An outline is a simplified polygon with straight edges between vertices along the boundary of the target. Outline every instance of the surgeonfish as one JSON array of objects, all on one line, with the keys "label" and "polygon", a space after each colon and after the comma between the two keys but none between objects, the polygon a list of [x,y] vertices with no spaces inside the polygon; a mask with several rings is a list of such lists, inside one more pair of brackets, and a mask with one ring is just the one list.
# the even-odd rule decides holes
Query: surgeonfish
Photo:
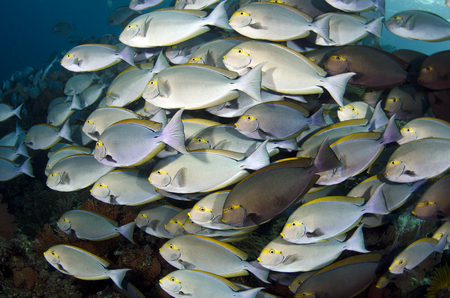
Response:
[{"label": "surgeonfish", "polygon": [[139,117],[137,114],[130,110],[124,108],[118,107],[104,107],[102,108],[98,108],[91,113],[87,118],[82,128],[83,132],[92,139],[97,141],[99,136],[102,134],[105,129],[116,122],[127,119],[138,119]]},{"label": "surgeonfish", "polygon": [[399,130],[402,135],[404,137],[396,142],[400,145],[402,145],[412,141],[421,139],[430,138],[435,138],[450,139],[450,123],[444,120],[428,117],[422,117],[411,120],[407,123]]},{"label": "surgeonfish", "polygon": [[102,83],[104,84],[98,83],[90,86],[79,94],[80,100],[81,98],[83,108],[85,108],[90,106],[95,103],[99,99],[102,94],[104,89],[109,85],[105,83]]},{"label": "surgeonfish", "polygon": [[45,175],[48,176],[51,170],[56,163],[60,160],[71,155],[78,154],[91,154],[92,150],[88,148],[79,146],[68,146],[60,149],[50,156],[45,169]]},{"label": "surgeonfish", "polygon": [[126,274],[130,269],[118,269],[112,270],[107,268],[110,264],[105,260],[89,252],[74,246],[61,244],[50,247],[44,254],[45,259],[57,270],[65,274],[73,276],[80,279],[91,280],[99,280],[111,278],[112,281],[120,288],[122,288],[121,283]]},{"label": "surgeonfish", "polygon": [[12,179],[22,174],[25,174],[29,176],[34,178],[33,171],[31,163],[30,158],[29,158],[24,162],[20,165],[12,161],[2,158],[0,158],[0,181],[7,181]]},{"label": "surgeonfish", "polygon": [[71,132],[69,124],[69,121],[66,121],[63,126],[59,128],[55,126],[46,124],[40,124],[32,126],[27,132],[24,141],[26,145],[30,148],[34,150],[45,150],[53,146],[57,143],[63,138],[71,142]]},{"label": "surgeonfish", "polygon": [[83,104],[80,99],[78,95],[72,95],[72,101],[65,101],[57,104],[53,106],[51,110],[48,111],[47,124],[60,127],[59,126],[63,125],[70,116],[77,110],[83,110]]},{"label": "surgeonfish", "polygon": [[220,1],[221,0],[176,0],[175,3],[174,8],[177,9],[186,9],[201,10]]},{"label": "surgeonfish", "polygon": [[305,193],[312,187],[319,177],[317,173],[327,169],[332,169],[341,165],[333,152],[328,145],[326,139],[321,146],[314,162],[308,158],[302,158],[286,159],[262,168],[252,174],[235,186],[227,197],[223,207],[222,215],[222,219],[225,223],[239,228],[259,225],[271,219],[285,210],[302,198]]},{"label": "surgeonfish", "polygon": [[360,101],[356,101],[339,108],[337,112],[338,117],[341,122],[344,121],[348,120],[365,118],[367,119],[371,119],[373,114],[374,110],[370,105],[364,102]]},{"label": "surgeonfish", "polygon": [[286,47],[276,44],[258,41],[248,41],[240,44],[228,52],[223,58],[223,63],[229,70],[238,72],[241,76],[261,63],[265,63],[262,69],[262,87],[281,93],[288,94],[312,94],[323,93],[322,87],[328,90],[331,95],[339,105],[343,106],[343,96],[348,80],[356,73],[347,73],[342,75],[326,77],[326,71],[304,56]]},{"label": "surgeonfish", "polygon": [[128,7],[130,6],[118,6],[120,7],[115,8],[112,13],[108,16],[107,23],[109,25],[114,26],[119,25],[124,22],[128,19],[128,17],[132,16],[135,12]]},{"label": "surgeonfish", "polygon": [[182,211],[181,209],[173,206],[163,205],[152,205],[150,204],[143,208],[137,216],[135,220],[137,226],[148,234],[161,238],[173,238],[174,236],[165,229],[165,226],[169,221],[174,216]]},{"label": "surgeonfish", "polygon": [[117,222],[104,216],[91,211],[83,210],[72,210],[63,214],[57,223],[59,229],[69,235],[69,239],[82,239],[96,241],[100,241],[105,240],[122,235],[129,240],[134,243],[133,238],[133,233],[136,222],[132,222],[119,227]]},{"label": "surgeonfish", "polygon": [[210,30],[208,25],[215,26],[225,29],[231,29],[228,23],[228,19],[225,6],[226,1],[221,1],[209,15],[204,11],[194,11],[179,9],[166,9],[154,11],[140,16],[132,20],[125,28],[119,36],[119,40],[123,43],[132,47],[143,48],[174,45],[204,33]]},{"label": "surgeonfish", "polygon": [[68,33],[76,28],[75,24],[73,25],[71,25],[65,22],[59,22],[53,27],[51,31],[56,34],[63,35],[67,34]]},{"label": "surgeonfish", "polygon": [[301,205],[288,219],[281,233],[283,239],[295,244],[305,244],[317,242],[337,236],[348,231],[357,225],[360,221],[363,215],[367,213],[382,214],[388,214],[383,193],[383,183],[377,189],[368,201],[364,205],[364,198],[336,197],[326,197],[314,200],[308,203]]},{"label": "surgeonfish", "polygon": [[433,220],[450,221],[450,206],[448,202],[447,195],[450,190],[450,174],[437,181],[430,187],[426,190],[417,202],[413,211],[412,210],[412,214],[418,218],[428,220]]},{"label": "surgeonfish", "polygon": [[418,83],[423,86],[430,89],[437,90],[447,89],[450,88],[449,72],[450,60],[450,50],[438,52],[426,57],[421,65],[417,80]]},{"label": "surgeonfish", "polygon": [[98,77],[94,72],[92,75],[80,74],[74,76],[69,79],[66,83],[64,90],[64,94],[69,95],[75,95],[80,93],[89,87]]},{"label": "surgeonfish", "polygon": [[4,103],[0,103],[0,122],[3,121],[4,121],[15,115],[16,116],[20,119],[21,119],[20,112],[21,114],[21,109],[23,105],[24,104],[21,104],[16,108],[15,109],[9,105]]},{"label": "surgeonfish", "polygon": [[346,258],[330,265],[317,272],[303,282],[296,290],[295,298],[305,297],[328,298],[355,297],[370,285],[375,280],[379,273],[381,255],[378,253],[371,253],[373,254],[359,255]]},{"label": "surgeonfish", "polygon": [[134,11],[141,11],[154,6],[158,5],[164,1],[162,0],[131,0],[129,6],[130,9]]},{"label": "surgeonfish", "polygon": [[11,161],[15,161],[19,156],[30,157],[27,151],[27,149],[23,141],[16,147],[10,146],[0,146],[0,157]]},{"label": "surgeonfish", "polygon": [[145,171],[141,171],[136,169],[120,169],[111,172],[105,175],[95,182],[90,191],[91,195],[97,199],[105,203],[112,204],[134,206],[146,204],[163,198],[163,196],[156,191],[155,187],[148,182],[148,175]]},{"label": "surgeonfish", "polygon": [[395,274],[402,274],[405,269],[409,270],[414,268],[421,263],[430,255],[434,252],[442,253],[443,250],[447,243],[448,231],[439,241],[433,238],[422,238],[412,243],[407,247],[399,254],[395,257],[389,268],[390,273]]},{"label": "surgeonfish", "polygon": [[[252,2],[238,8],[231,17],[229,21],[230,26],[237,32],[242,35],[254,39],[258,39],[276,41],[284,41],[298,39],[307,37],[311,30],[329,42],[331,41],[328,35],[329,29],[329,23],[330,15],[323,15],[323,17],[314,19],[305,13],[290,6],[274,2]],[[267,18],[268,13],[273,17]]]},{"label": "surgeonfish", "polygon": [[0,140],[0,146],[16,146],[19,140],[25,133],[25,132],[19,125],[16,121],[15,130],[3,136]]},{"label": "surgeonfish", "polygon": [[337,13],[331,13],[327,14],[324,14],[315,19],[322,19],[328,16],[329,22],[329,39],[326,39],[319,35],[316,38],[315,42],[317,45],[328,46],[344,46],[358,41],[366,37],[370,33],[381,39],[381,34],[383,26],[383,17],[368,22],[365,18],[356,15],[352,15]]},{"label": "surgeonfish", "polygon": [[157,153],[163,149],[166,144],[172,147],[183,154],[187,154],[184,143],[185,141],[184,136],[183,125],[181,121],[181,115],[184,110],[179,110],[165,127],[161,129],[161,124],[150,120],[128,119],[117,122],[110,126],[101,134],[94,150],[94,157],[101,163],[112,167],[127,166],[136,166],[144,163],[154,157]]},{"label": "surgeonfish", "polygon": [[237,79],[237,73],[232,72],[208,65],[194,64],[185,64],[167,68],[158,73],[148,84],[143,93],[142,98],[156,106],[166,109],[177,109],[181,108],[189,110],[207,108],[222,104],[239,96],[238,90],[246,93],[257,101],[261,101],[260,95],[261,85],[261,70],[264,66],[264,64],[256,66],[247,74]]},{"label": "surgeonfish", "polygon": [[244,154],[218,149],[208,149],[192,151],[185,155],[170,156],[158,162],[154,167],[152,172],[149,177],[149,181],[157,188],[165,191],[179,193],[185,193],[206,192],[216,190],[228,186],[241,180],[250,174],[247,170],[257,170],[269,164],[269,156],[266,147],[266,142],[262,142],[251,155],[246,158]]},{"label": "surgeonfish", "polygon": [[72,72],[88,72],[101,70],[112,66],[122,61],[124,61],[133,66],[135,66],[134,61],[134,50],[130,47],[125,47],[119,53],[119,47],[114,45],[102,44],[90,44],[86,45],[80,45],[73,48],[65,54],[61,61],[61,65]]},{"label": "surgeonfish", "polygon": [[386,169],[384,174],[387,179],[394,182],[403,183],[408,183],[437,176],[445,172],[450,166],[450,154],[448,150],[450,149],[450,139],[427,138],[406,143],[397,148],[391,156],[386,166]]},{"label": "surgeonfish", "polygon": [[450,24],[447,20],[436,14],[427,11],[417,10],[407,10],[395,14],[386,21],[385,26],[389,31],[398,36],[409,39],[419,40],[433,42],[437,42],[450,39]]},{"label": "surgeonfish", "polygon": [[87,154],[76,154],[64,158],[57,162],[52,168],[48,175],[46,184],[51,189],[62,192],[69,192],[79,190],[87,187],[95,182],[101,177],[114,169],[115,168],[103,165],[96,161],[93,155]]},{"label": "surgeonfish", "polygon": [[[160,249],[161,256],[170,264],[178,269],[193,269],[205,271],[225,277],[232,277],[248,275],[248,271],[252,273],[258,278],[264,282],[268,283],[268,279],[269,270],[260,267],[256,261],[250,262],[246,261],[248,257],[246,253],[229,244],[207,237],[195,235],[181,235],[167,241]],[[191,249],[196,246],[199,249]]]},{"label": "surgeonfish", "polygon": [[384,16],[385,13],[385,0],[350,0],[346,1],[336,0],[326,0],[327,3],[340,10],[347,12],[361,12],[377,8]]},{"label": "surgeonfish", "polygon": [[159,280],[159,284],[162,289],[171,296],[179,298],[188,296],[195,297],[211,297],[211,293],[216,298],[227,298],[231,297],[242,298],[255,298],[258,292],[265,288],[261,287],[242,291],[241,288],[233,284],[233,283],[222,277],[208,272],[190,269],[175,270]]},{"label": "surgeonfish", "polygon": [[413,84],[405,84],[393,88],[389,93],[385,102],[384,110],[389,118],[395,114],[395,118],[399,120],[408,120],[420,117],[423,113],[423,106],[422,99],[414,88]]},{"label": "surgeonfish", "polygon": [[235,129],[242,134],[250,138],[262,140],[266,139],[271,140],[285,140],[295,138],[309,125],[322,126],[327,126],[323,117],[323,109],[319,109],[315,114],[311,115],[307,109],[300,105],[292,102],[284,101],[277,101],[273,102],[267,102],[256,105],[248,109],[239,119],[235,124]]},{"label": "surgeonfish", "polygon": [[300,245],[291,243],[283,239],[279,236],[266,245],[260,254],[258,260],[263,267],[272,271],[285,272],[293,272],[308,271],[320,269],[330,264],[339,257],[344,250],[349,250],[364,253],[368,253],[364,245],[364,238],[362,230],[363,225],[361,225],[348,240],[342,242],[332,238],[322,242]]}]

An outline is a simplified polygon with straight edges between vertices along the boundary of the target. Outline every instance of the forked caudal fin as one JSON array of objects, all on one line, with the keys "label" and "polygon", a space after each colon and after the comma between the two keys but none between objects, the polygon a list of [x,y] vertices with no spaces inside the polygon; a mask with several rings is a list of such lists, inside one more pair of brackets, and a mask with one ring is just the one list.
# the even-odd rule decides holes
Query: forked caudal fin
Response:
[{"label": "forked caudal fin", "polygon": [[314,161],[314,165],[317,173],[332,170],[339,167],[343,165],[339,160],[334,152],[330,147],[328,141],[328,137],[326,137],[323,141],[319,149],[316,157]]},{"label": "forked caudal fin", "polygon": [[184,110],[182,108],[174,115],[165,128],[161,131],[161,141],[166,144],[183,154],[188,154],[185,145],[185,139],[184,128],[183,124],[181,120],[181,116]]},{"label": "forked caudal fin", "polygon": [[320,80],[321,84],[318,84],[321,86],[325,88],[330,94],[333,98],[340,106],[344,106],[343,101],[343,96],[345,92],[347,84],[349,80],[352,76],[356,75],[356,73],[352,72],[348,72],[350,73],[344,73],[331,76],[324,77]]}]

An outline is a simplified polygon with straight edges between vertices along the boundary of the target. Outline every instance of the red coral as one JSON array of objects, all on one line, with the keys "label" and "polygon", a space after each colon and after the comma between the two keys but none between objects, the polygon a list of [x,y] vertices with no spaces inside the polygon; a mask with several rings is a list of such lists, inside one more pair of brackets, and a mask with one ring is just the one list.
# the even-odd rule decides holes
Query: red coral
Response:
[{"label": "red coral", "polygon": [[6,204],[0,204],[0,237],[2,237],[8,239],[14,237],[14,233],[17,229],[17,224],[13,223],[14,219],[14,215],[8,213],[8,209],[7,211],[8,205]]}]

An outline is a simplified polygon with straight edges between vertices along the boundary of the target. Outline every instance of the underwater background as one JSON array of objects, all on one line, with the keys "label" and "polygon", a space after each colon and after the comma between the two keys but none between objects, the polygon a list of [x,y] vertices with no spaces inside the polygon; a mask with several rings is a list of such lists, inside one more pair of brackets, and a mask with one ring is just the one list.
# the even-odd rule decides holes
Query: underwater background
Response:
[{"label": "underwater background", "polygon": [[[132,283],[147,297],[171,297],[158,287],[158,280],[174,269],[158,254],[158,249],[166,241],[146,234],[140,230],[135,231],[135,245],[120,237],[100,242],[91,242],[80,240],[71,241],[66,234],[58,230],[56,223],[61,215],[68,210],[79,208],[99,213],[117,221],[122,225],[133,222],[141,208],[105,204],[91,197],[89,188],[69,193],[53,191],[47,187],[44,172],[47,160],[47,150],[30,150],[35,178],[22,175],[10,181],[0,182],[0,297],[141,297],[137,294],[119,293],[109,280],[89,281],[72,278],[53,269],[41,254],[53,245],[63,243],[81,247],[95,254],[105,256],[117,268],[132,268],[133,274],[129,274],[127,280]],[[68,1],[46,0],[24,0],[19,3],[12,1],[1,1],[0,6],[0,22],[2,33],[0,84],[11,79],[15,72],[22,72],[28,67],[38,70],[46,68],[56,56],[60,57],[83,39],[88,40],[92,35],[94,40],[110,33],[118,37],[122,30],[120,26],[108,26],[107,18],[116,7],[130,4],[128,0],[86,0]],[[374,284],[355,297],[424,297],[434,268],[448,262],[448,254],[437,254],[420,265],[424,274],[408,273],[399,276],[385,289],[377,289]],[[436,222],[419,220],[409,215],[402,218],[396,226],[390,224],[365,231],[365,245],[368,250],[387,253],[397,234],[402,234],[403,244],[414,241],[417,227],[421,226],[423,238],[437,228]],[[380,44],[384,50],[391,52],[397,49],[411,49],[428,55],[450,49],[450,41],[432,43],[401,38],[383,28]],[[37,123],[46,123],[48,102],[59,96],[64,96],[61,90],[49,88],[39,94],[36,99],[28,99],[20,125],[26,130]],[[433,12],[450,21],[450,8],[446,6],[444,0],[413,1],[405,0],[386,0],[386,20],[395,13],[404,10],[421,10]],[[264,246],[278,234],[286,218],[282,218],[259,228],[249,240],[234,244],[240,249],[248,253],[251,260],[256,259]],[[234,282],[239,282],[253,287],[266,286],[267,291],[279,297],[294,297],[285,285],[278,283],[264,284],[253,276],[232,278]],[[73,74],[62,68],[58,61],[49,72],[63,85]],[[52,33],[52,28],[62,21],[75,27],[69,33],[62,35]],[[0,137],[15,130],[15,118],[0,123]],[[173,204],[180,208],[189,208],[192,204],[183,201],[163,200],[158,204]],[[363,179],[344,184],[347,191]],[[340,258],[344,258],[354,253],[344,252]],[[168,6],[171,1],[166,1],[159,6]],[[420,190],[415,197],[420,197]]]}]

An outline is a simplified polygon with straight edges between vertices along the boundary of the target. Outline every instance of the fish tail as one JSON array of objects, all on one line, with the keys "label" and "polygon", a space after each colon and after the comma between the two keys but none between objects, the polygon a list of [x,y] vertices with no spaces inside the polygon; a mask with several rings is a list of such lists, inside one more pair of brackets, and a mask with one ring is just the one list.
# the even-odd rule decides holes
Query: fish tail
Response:
[{"label": "fish tail", "polygon": [[232,84],[235,84],[236,89],[240,90],[259,102],[263,102],[261,98],[261,70],[265,63],[260,63],[249,71],[249,72],[244,75],[233,82]]},{"label": "fish tail", "polygon": [[362,253],[368,253],[371,251],[369,251],[365,248],[363,230],[362,231],[363,225],[362,223],[355,231],[351,237],[345,242],[345,246],[344,247],[345,249]]},{"label": "fish tail", "polygon": [[385,15],[385,0],[376,0],[374,3],[374,4],[383,15]]},{"label": "fish tail", "polygon": [[185,110],[181,109],[174,115],[167,125],[161,132],[162,142],[172,147],[176,150],[183,154],[189,154],[186,150],[185,144],[185,140],[184,127],[181,118],[182,112]]},{"label": "fish tail", "polygon": [[71,119],[68,119],[61,128],[59,132],[58,131],[58,136],[67,140],[71,142],[73,142],[73,140],[71,138],[71,129],[69,124],[69,120]]},{"label": "fish tail", "polygon": [[19,145],[16,151],[16,153],[20,155],[25,157],[29,157],[29,155],[27,151],[27,147],[24,142],[23,140],[22,140]]},{"label": "fish tail", "polygon": [[381,36],[383,25],[383,23],[384,17],[380,17],[366,24],[366,31],[376,36],[376,37],[380,38],[383,36]]},{"label": "fish tail", "polygon": [[310,125],[319,126],[323,126],[321,127],[327,126],[327,124],[323,116],[323,111],[325,106],[322,106],[321,108],[308,119],[307,123]]},{"label": "fish tail", "polygon": [[261,266],[258,261],[254,260],[256,261],[249,262],[245,269],[247,270],[257,277],[257,278],[266,283],[270,283],[268,280],[268,278],[270,271],[267,269]]},{"label": "fish tail", "polygon": [[152,69],[153,74],[157,74],[158,73],[164,69],[169,67],[170,65],[165,57],[163,53],[163,51],[162,50],[158,56],[153,68]]},{"label": "fish tail", "polygon": [[127,272],[131,270],[132,269],[119,269],[115,270],[106,270],[106,273],[111,280],[121,289],[122,289],[122,282]]},{"label": "fish tail", "polygon": [[268,140],[266,140],[262,143],[261,143],[249,157],[245,159],[245,163],[242,167],[246,169],[255,170],[257,170],[261,168],[270,164],[270,158],[266,148],[266,143],[267,145]]},{"label": "fish tail", "polygon": [[124,225],[120,227],[117,231],[118,232],[126,238],[133,243],[135,243],[133,240],[134,226],[135,228],[136,222],[131,222],[129,223]]},{"label": "fish tail", "polygon": [[383,183],[378,187],[364,206],[364,209],[361,211],[365,214],[366,213],[378,214],[383,215],[389,214],[389,210],[387,208],[383,191],[383,187],[385,183]]},{"label": "fish tail", "polygon": [[239,291],[239,297],[244,298],[256,298],[259,292],[265,288],[263,287],[257,287],[259,288],[248,289],[250,290]]},{"label": "fish tail", "polygon": [[314,165],[316,169],[316,172],[321,172],[331,170],[342,166],[343,164],[340,162],[335,153],[330,147],[328,141],[328,137],[326,137],[323,141],[317,153],[316,157],[314,161]]},{"label": "fish tail", "polygon": [[381,106],[381,101],[379,101],[376,106],[374,110],[374,112],[371,118],[369,125],[369,130],[371,131],[375,129],[377,129],[388,124],[388,120],[389,121],[386,115]]},{"label": "fish tail", "polygon": [[448,242],[447,241],[448,236],[450,232],[448,230],[441,238],[437,244],[436,245],[434,249],[435,253],[436,252],[442,253],[446,246]]},{"label": "fish tail", "polygon": [[33,171],[31,163],[31,158],[28,158],[18,169],[18,171],[27,175],[34,178]]},{"label": "fish tail", "polygon": [[25,130],[22,129],[16,121],[16,125],[15,132],[14,136],[19,136],[21,134],[25,133]]},{"label": "fish tail", "polygon": [[167,124],[167,119],[166,110],[159,108],[155,114],[154,114],[150,120],[156,122],[161,123],[163,129]]},{"label": "fish tail", "polygon": [[[82,94],[76,95],[75,93],[72,98],[71,109],[79,110],[83,110],[86,104],[84,101],[84,98],[83,100],[79,97],[83,96]],[[82,95],[80,96],[78,95]]]},{"label": "fish tail", "polygon": [[329,37],[329,21],[332,16],[333,15],[325,15],[324,17],[319,19],[312,23],[311,31],[315,32],[316,33],[320,36],[328,43],[333,44],[333,42]]},{"label": "fish tail", "polygon": [[389,120],[388,124],[387,124],[385,132],[383,134],[380,144],[387,144],[398,141],[404,137],[401,134],[395,121],[395,116],[393,115]]},{"label": "fish tail", "polygon": [[20,104],[17,108],[12,111],[14,115],[16,115],[20,120],[21,118],[20,114],[21,110],[21,109],[23,105],[23,104],[24,103]]},{"label": "fish tail", "polygon": [[204,20],[208,26],[209,25],[216,26],[224,29],[228,29],[232,30],[232,29],[229,24],[229,19],[226,10],[225,5],[227,1],[221,1],[214,9]]},{"label": "fish tail", "polygon": [[133,48],[129,46],[126,46],[118,55],[119,58],[131,65],[135,67],[136,67],[135,63],[134,62],[134,58],[135,52]]},{"label": "fish tail", "polygon": [[331,76],[325,77],[320,81],[322,81],[322,85],[330,94],[337,103],[341,106],[343,106],[343,97],[348,81],[352,76],[356,75],[356,73],[352,72],[348,72],[350,73],[344,73]]}]

